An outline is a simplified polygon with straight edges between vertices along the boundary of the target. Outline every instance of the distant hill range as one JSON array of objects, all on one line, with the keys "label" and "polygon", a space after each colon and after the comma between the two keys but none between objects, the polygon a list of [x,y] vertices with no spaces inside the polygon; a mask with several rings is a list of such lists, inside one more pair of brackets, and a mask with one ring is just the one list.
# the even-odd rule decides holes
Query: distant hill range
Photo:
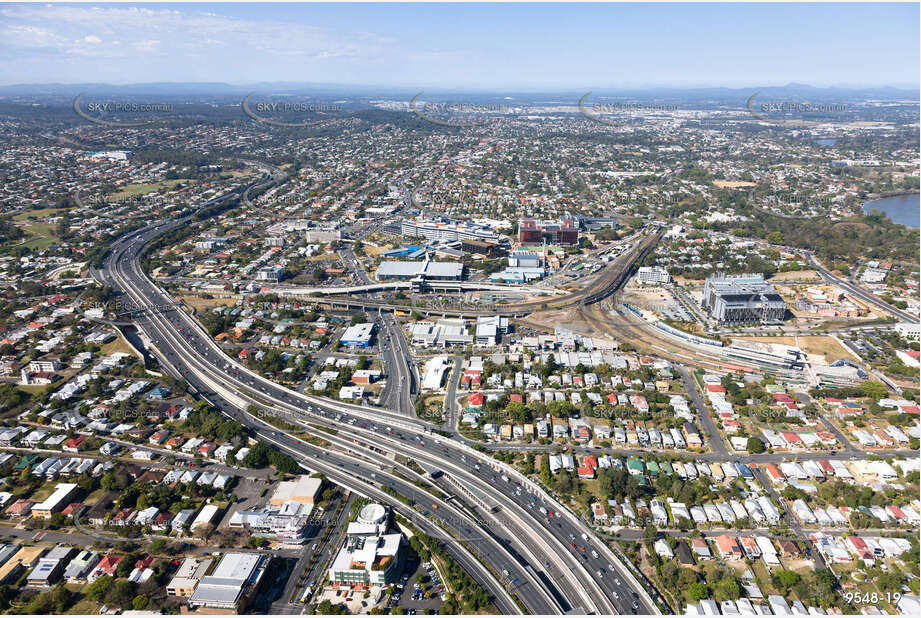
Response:
[{"label": "distant hill range", "polygon": [[[860,101],[919,101],[919,90],[886,86],[866,87],[816,87],[804,84],[791,83],[783,86],[755,86],[740,88],[713,87],[679,88],[658,87],[622,89],[587,86],[581,91],[572,90],[521,92],[503,92],[498,89],[476,91],[470,90],[425,89],[425,98],[442,100],[462,98],[467,101],[502,101],[508,104],[524,105],[570,103],[591,90],[593,100],[602,99],[648,101],[704,101],[712,103],[726,103],[744,101],[757,92],[759,100]],[[268,82],[237,85],[222,83],[174,83],[165,82],[115,85],[100,83],[62,84],[23,84],[0,86],[0,97],[19,102],[32,101],[50,104],[72,99],[82,93],[92,96],[123,97],[128,98],[155,97],[161,100],[184,100],[188,102],[220,102],[240,99],[253,91],[264,97],[294,96],[323,98],[340,97],[354,99],[408,99],[419,92],[419,88],[376,86],[359,86],[323,83]]]}]

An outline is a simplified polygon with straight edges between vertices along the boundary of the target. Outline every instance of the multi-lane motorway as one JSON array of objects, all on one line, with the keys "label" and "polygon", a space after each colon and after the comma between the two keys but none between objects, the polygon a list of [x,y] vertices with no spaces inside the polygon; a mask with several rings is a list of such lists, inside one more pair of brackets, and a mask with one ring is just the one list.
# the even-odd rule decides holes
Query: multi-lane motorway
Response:
[{"label": "multi-lane motorway", "polygon": [[[419,390],[418,377],[410,354],[398,323],[392,314],[378,311],[377,325],[379,329],[378,342],[388,378],[387,383],[381,393],[380,400],[381,406],[408,416],[413,415],[413,399]],[[340,255],[345,265],[351,269],[359,283],[366,285],[372,283],[356,257],[351,246],[347,245],[340,249]]]},{"label": "multi-lane motorway", "polygon": [[381,313],[378,322],[380,329],[378,337],[378,344],[386,366],[388,381],[381,394],[381,405],[404,415],[413,416],[414,412],[413,398],[419,393],[419,383],[414,364],[404,336],[398,323],[393,315]]},{"label": "multi-lane motorway", "polygon": [[[455,556],[491,594],[500,610],[507,614],[520,611],[512,595],[531,613],[560,613],[573,609],[595,613],[658,613],[646,590],[582,521],[511,467],[486,458],[461,442],[432,434],[426,424],[397,413],[349,405],[297,393],[258,376],[226,356],[193,318],[184,312],[141,271],[137,258],[146,243],[182,221],[156,223],[124,236],[113,247],[102,268],[94,273],[99,280],[124,294],[139,307],[166,308],[141,314],[135,320],[165,368],[186,379],[193,388],[264,440],[289,453],[312,470],[323,472],[333,481],[387,503],[434,537],[462,539],[446,543]],[[318,447],[278,430],[245,411],[253,402],[290,421],[325,425],[339,430],[335,437],[325,432],[315,432],[330,444]],[[390,472],[396,453],[423,466],[443,471],[450,486],[466,492],[464,497],[445,498],[405,480],[413,471]],[[424,507],[424,516],[386,493],[385,487]],[[462,498],[477,510],[458,503]]]}]

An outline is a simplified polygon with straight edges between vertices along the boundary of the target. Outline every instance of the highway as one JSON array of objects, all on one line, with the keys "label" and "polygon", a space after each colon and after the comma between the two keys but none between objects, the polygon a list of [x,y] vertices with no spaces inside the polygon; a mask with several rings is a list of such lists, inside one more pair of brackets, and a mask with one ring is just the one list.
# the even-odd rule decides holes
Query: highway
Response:
[{"label": "highway", "polygon": [[414,417],[414,398],[419,392],[419,381],[412,357],[401,328],[393,315],[381,313],[378,322],[380,329],[378,335],[378,345],[381,351],[388,372],[388,381],[381,394],[381,405],[409,417]]},{"label": "highway", "polygon": [[[413,401],[419,390],[419,381],[413,360],[398,322],[391,313],[385,314],[379,309],[377,322],[378,328],[378,346],[381,351],[387,376],[387,383],[381,393],[380,400],[381,406],[410,417],[414,415]],[[345,245],[339,252],[344,264],[352,270],[356,278],[365,286],[371,283],[367,274],[357,259],[350,245]]]},{"label": "highway", "polygon": [[897,319],[901,321],[910,323],[917,322],[918,317],[896,308],[886,303],[881,299],[863,288],[859,285],[848,280],[843,279],[833,274],[821,265],[812,252],[803,252],[815,270],[819,272],[827,281],[845,290],[858,298],[867,302],[883,310]]},{"label": "highway", "polygon": [[[462,513],[445,506],[431,511],[428,516],[467,542],[446,544],[461,557],[469,544],[481,558],[488,557],[491,571],[484,570],[471,555],[459,560],[494,597],[501,611],[515,613],[508,592],[498,580],[515,581],[514,593],[532,613],[556,613],[577,608],[590,613],[658,613],[645,588],[584,523],[511,467],[484,458],[464,443],[432,435],[427,424],[382,410],[347,405],[290,391],[258,376],[226,356],[193,319],[183,311],[141,271],[136,258],[148,241],[183,221],[157,223],[128,234],[115,243],[102,269],[94,273],[102,282],[125,293],[139,307],[173,307],[165,311],[149,311],[135,318],[139,329],[150,340],[164,366],[174,371],[215,405],[251,429],[259,437],[296,456],[311,469],[323,472],[336,483],[391,504],[432,536],[445,535],[429,520],[390,496],[369,479],[380,478],[396,491],[420,504],[438,504],[431,494],[381,470],[367,451],[361,459],[312,446],[269,425],[244,411],[255,400],[279,415],[346,429],[350,440],[365,440],[379,450],[398,454],[442,472],[458,486],[467,488],[483,507],[478,512],[491,535],[468,521]],[[329,441],[328,433],[316,433]]]},{"label": "highway", "polygon": [[[248,427],[254,435],[288,453],[311,471],[321,472],[333,481],[359,494],[387,503],[429,535],[444,539],[446,535],[438,524],[446,526],[481,556],[489,556],[495,569],[526,575],[520,565],[505,553],[499,543],[483,534],[472,519],[448,503],[424,517],[384,491],[383,485],[418,504],[432,504],[440,502],[426,491],[396,476],[383,473],[380,464],[317,447],[276,429],[265,421],[245,412],[249,405],[258,404],[258,400],[244,394],[244,388],[223,386],[220,373],[201,361],[210,357],[215,363],[220,356],[212,351],[201,352],[204,348],[192,349],[186,346],[182,335],[186,327],[180,325],[182,312],[175,308],[170,311],[148,312],[137,318],[138,328],[153,340],[163,366],[183,378],[205,398],[228,415]],[[142,306],[144,299],[127,283],[140,275],[137,260],[126,259],[126,255],[135,255],[145,237],[141,236],[122,244],[117,243],[98,276],[105,284],[126,289],[132,301]],[[448,548],[454,556],[490,594],[501,611],[514,614],[521,612],[506,588],[493,573],[484,569],[479,558],[458,543],[449,543]],[[528,594],[530,611],[542,613],[559,613],[541,592],[529,588],[530,582],[523,580],[520,588]],[[169,303],[168,297],[159,297],[154,307]],[[242,382],[238,377],[230,382]]]}]

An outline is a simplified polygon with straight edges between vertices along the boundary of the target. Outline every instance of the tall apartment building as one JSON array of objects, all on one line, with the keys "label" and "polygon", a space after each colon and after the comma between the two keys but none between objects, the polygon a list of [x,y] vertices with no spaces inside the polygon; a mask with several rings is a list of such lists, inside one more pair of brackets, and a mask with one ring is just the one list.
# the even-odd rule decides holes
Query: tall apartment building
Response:
[{"label": "tall apartment building", "polygon": [[782,322],[786,312],[786,303],[761,274],[725,275],[717,274],[707,279],[704,288],[702,303],[715,319],[724,324],[760,323],[765,324]]}]

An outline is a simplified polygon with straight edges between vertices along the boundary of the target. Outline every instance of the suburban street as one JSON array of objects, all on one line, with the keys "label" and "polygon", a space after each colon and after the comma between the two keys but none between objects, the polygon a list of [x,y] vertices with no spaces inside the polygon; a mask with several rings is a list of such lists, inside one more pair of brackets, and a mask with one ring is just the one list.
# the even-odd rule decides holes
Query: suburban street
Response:
[{"label": "suburban street", "polygon": [[[226,358],[222,360],[219,351],[189,316],[178,310],[168,317],[161,313],[147,313],[138,320],[138,325],[160,353],[163,365],[174,370],[226,413],[250,427],[262,438],[302,457],[314,457],[306,466],[325,473],[344,486],[357,489],[355,472],[362,470],[364,479],[380,474],[381,470],[368,469],[346,457],[340,464],[326,451],[322,463],[315,457],[317,449],[243,413],[241,395],[248,391],[270,399],[298,414],[317,415],[336,416],[339,425],[358,420],[390,423],[396,426],[407,426],[406,417],[388,415],[378,410],[331,404],[323,400],[289,391],[257,376]],[[503,471],[520,479],[507,487],[498,483],[496,471],[473,461],[469,448],[444,439],[440,448],[413,435],[401,433],[388,436],[387,442],[394,443],[394,450],[453,473],[480,488],[484,495],[513,508],[513,518],[517,525],[542,532],[510,536],[509,542],[524,544],[523,555],[544,555],[546,559],[537,558],[530,568],[540,569],[542,564],[561,563],[557,571],[567,578],[579,578],[583,583],[571,589],[568,607],[596,607],[603,611],[628,611],[633,600],[654,612],[645,590],[638,586],[614,597],[607,586],[595,580],[592,573],[617,569],[628,586],[632,577],[624,567],[616,567],[617,559],[603,543],[596,544],[598,557],[574,554],[564,548],[570,536],[592,533],[582,522],[559,506],[560,516],[554,521],[536,516],[528,498],[531,490],[542,493],[510,468]],[[140,272],[134,257],[148,239],[164,231],[165,224],[154,224],[122,239],[115,247],[100,275],[102,281],[131,294],[139,306],[169,305],[171,301]],[[483,550],[479,556],[489,556],[498,571],[518,572],[519,588],[531,582],[546,590],[551,579],[538,579],[511,558],[504,559],[494,550]],[[494,544],[495,540],[457,522],[450,522],[471,545]],[[413,485],[394,478],[390,486],[415,502],[426,504],[426,495]],[[366,485],[357,490],[394,505],[398,512],[407,512],[406,507],[381,491]],[[497,598],[509,598],[505,588],[484,572],[480,579]],[[520,595],[527,604],[544,603],[558,594],[549,592]],[[423,518],[425,530],[434,525],[409,508],[413,522]],[[473,572],[483,572],[474,559],[466,558]],[[428,427],[415,421],[408,426],[425,433]],[[380,437],[371,430],[369,437],[380,446]],[[560,611],[551,606],[543,606],[542,611]],[[343,412],[360,415],[346,419]]]}]

